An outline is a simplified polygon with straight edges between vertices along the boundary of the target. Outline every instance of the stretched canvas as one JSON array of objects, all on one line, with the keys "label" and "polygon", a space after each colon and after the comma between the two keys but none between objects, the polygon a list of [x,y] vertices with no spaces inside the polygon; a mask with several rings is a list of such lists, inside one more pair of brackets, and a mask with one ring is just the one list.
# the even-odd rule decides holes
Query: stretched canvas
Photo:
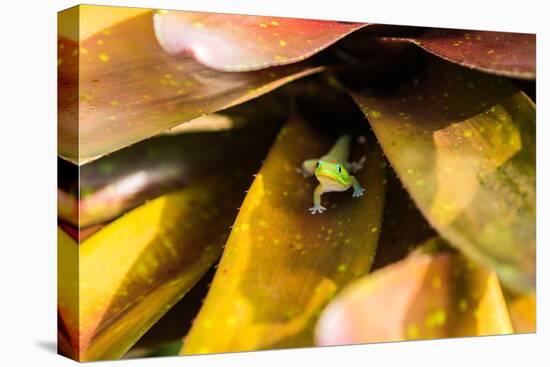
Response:
[{"label": "stretched canvas", "polygon": [[535,332],[535,115],[535,34],[406,26],[250,15],[82,5],[58,13],[58,353],[80,361],[235,352]]}]

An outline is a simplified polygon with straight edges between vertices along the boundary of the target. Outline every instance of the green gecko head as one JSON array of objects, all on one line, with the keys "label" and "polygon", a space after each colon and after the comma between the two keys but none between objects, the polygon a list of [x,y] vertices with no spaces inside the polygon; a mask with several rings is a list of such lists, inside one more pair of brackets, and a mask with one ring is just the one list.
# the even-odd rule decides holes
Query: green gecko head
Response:
[{"label": "green gecko head", "polygon": [[336,162],[323,160],[319,160],[315,171],[315,175],[321,183],[330,187],[339,188],[349,187],[351,183],[349,173],[345,167],[340,162]]}]

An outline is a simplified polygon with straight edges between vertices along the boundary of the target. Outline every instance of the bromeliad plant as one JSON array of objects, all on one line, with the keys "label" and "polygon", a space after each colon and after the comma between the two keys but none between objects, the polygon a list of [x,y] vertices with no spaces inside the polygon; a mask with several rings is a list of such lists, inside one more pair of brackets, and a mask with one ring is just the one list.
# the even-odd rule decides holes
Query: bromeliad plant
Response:
[{"label": "bromeliad plant", "polygon": [[[209,353],[535,331],[535,35],[496,32],[428,29],[343,22],[175,11],[82,6],[59,13],[59,297],[59,348],[63,354],[82,361],[138,356]],[[308,212],[316,182],[295,172],[306,159],[322,156],[343,133],[352,134],[351,160],[364,157],[364,167],[354,175],[365,191],[363,198],[334,192],[322,196],[327,211],[313,216]]]}]

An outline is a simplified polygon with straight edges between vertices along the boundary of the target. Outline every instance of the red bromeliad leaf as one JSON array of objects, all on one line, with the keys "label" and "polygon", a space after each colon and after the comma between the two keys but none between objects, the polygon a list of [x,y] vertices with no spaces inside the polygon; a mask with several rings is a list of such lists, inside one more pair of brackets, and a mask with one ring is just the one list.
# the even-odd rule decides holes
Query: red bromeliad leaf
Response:
[{"label": "red bromeliad leaf", "polygon": [[[155,38],[151,10],[127,19],[77,42],[63,36],[59,38],[59,109],[58,151],[59,155],[73,162],[81,164],[162,132],[167,129],[205,114],[218,111],[256,97],[295,79],[321,70],[308,62],[244,73],[225,73],[206,68],[188,56],[171,56],[162,49]],[[80,19],[86,19],[90,6],[80,7]],[[105,7],[103,12],[109,12],[111,8]]]},{"label": "red bromeliad leaf", "polygon": [[165,50],[172,54],[190,53],[201,63],[214,69],[225,71],[241,71],[256,70],[276,65],[288,64],[303,60],[324,49],[348,34],[366,25],[361,23],[285,18],[261,16],[239,15],[181,11],[164,11],[154,15],[155,29],[157,38]]},{"label": "red bromeliad leaf", "polygon": [[529,34],[502,32],[480,31],[445,29],[433,29],[418,37],[406,39],[428,51],[449,61],[468,67],[499,75],[525,79],[534,79],[536,74],[536,34]]},{"label": "red bromeliad leaf", "polygon": [[413,254],[406,259],[379,270],[353,283],[343,290],[324,311],[317,326],[316,339],[318,345],[335,345],[466,336],[508,334],[513,332],[503,295],[496,274],[470,262],[458,254],[441,254],[435,255]]},{"label": "red bromeliad leaf", "polygon": [[439,234],[464,253],[494,269],[505,283],[517,289],[533,290],[535,282],[535,107],[531,100],[507,80],[457,66],[431,56],[425,63],[425,71],[391,95],[370,96],[363,92],[353,92],[353,97],[366,115],[388,159],[406,188],[426,218]]}]

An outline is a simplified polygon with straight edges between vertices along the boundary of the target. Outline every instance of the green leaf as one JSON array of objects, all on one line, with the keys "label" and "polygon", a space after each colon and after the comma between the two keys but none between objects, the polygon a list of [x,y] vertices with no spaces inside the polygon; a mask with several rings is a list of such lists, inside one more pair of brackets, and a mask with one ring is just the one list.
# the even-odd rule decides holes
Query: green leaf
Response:
[{"label": "green leaf", "polygon": [[353,91],[353,96],[367,117],[386,155],[404,185],[426,218],[443,237],[466,254],[496,270],[503,281],[516,288],[531,289],[535,286],[535,106],[528,97],[506,80],[460,67],[447,62],[430,58],[419,76],[392,94],[384,96],[371,96]]},{"label": "green leaf", "polygon": [[267,158],[247,194],[232,230],[213,282],[202,308],[184,342],[182,354],[194,354],[308,346],[313,345],[313,327],[320,311],[339,289],[353,279],[368,272],[373,261],[379,234],[383,207],[385,170],[382,153],[372,139],[364,144],[357,144],[352,152],[352,159],[366,155],[365,167],[356,177],[366,190],[364,198],[352,198],[351,192],[325,194],[322,202],[328,209],[324,214],[310,215],[315,179],[303,177],[295,171],[305,159],[322,156],[329,150],[337,136],[326,138],[295,115],[281,131]]},{"label": "green leaf", "polygon": [[367,25],[359,23],[259,16],[180,11],[169,11],[154,14],[154,22],[157,39],[166,51],[172,54],[190,53],[199,62],[211,68],[223,71],[241,71],[256,70],[278,65],[284,65],[303,60],[319,52],[350,33]]},{"label": "green leaf", "polygon": [[415,253],[406,259],[383,268],[356,281],[344,289],[329,305],[323,312],[316,329],[316,345],[336,345],[467,336],[506,334],[513,332],[503,295],[496,274],[472,263],[459,254],[439,254],[429,255]]},{"label": "green leaf", "polygon": [[[219,257],[242,195],[250,180],[251,167],[244,166],[237,170],[233,170],[195,183],[180,191],[162,196],[139,207],[113,222],[78,245],[67,236],[61,241],[60,256],[73,256],[61,262],[60,280],[63,286],[59,291],[60,315],[75,348],[74,355],[81,361],[119,358],[165,313],[186,293]],[[72,302],[77,295],[78,303]],[[78,261],[73,257],[78,253]]]},{"label": "green leaf", "polygon": [[[295,79],[322,70],[307,62],[244,73],[226,73],[206,68],[188,56],[171,56],[162,49],[155,38],[151,10],[117,23],[78,42],[59,36],[59,94],[58,155],[77,164],[83,164],[106,154],[155,135],[197,117],[233,106],[261,95]],[[84,21],[88,15],[89,6],[80,9],[80,20]],[[112,7],[101,7],[107,14]]]},{"label": "green leaf", "polygon": [[424,49],[440,57],[467,67],[498,75],[526,79],[536,79],[536,34],[466,30],[448,29],[432,29],[418,37],[407,39]]}]

